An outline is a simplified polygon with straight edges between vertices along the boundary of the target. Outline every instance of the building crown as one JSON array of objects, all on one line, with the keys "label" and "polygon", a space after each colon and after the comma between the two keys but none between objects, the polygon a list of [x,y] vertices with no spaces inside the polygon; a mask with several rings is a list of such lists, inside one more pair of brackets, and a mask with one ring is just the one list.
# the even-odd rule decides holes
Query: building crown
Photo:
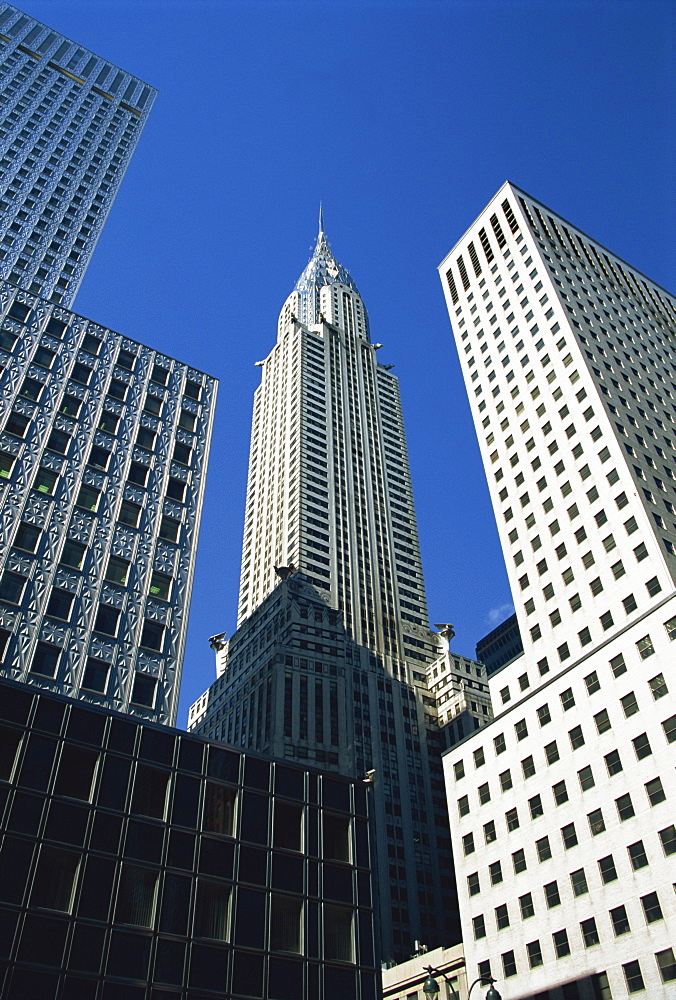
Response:
[{"label": "building crown", "polygon": [[324,231],[323,212],[320,205],[318,234],[315,247],[308,263],[296,283],[294,290],[299,293],[300,305],[300,321],[309,326],[319,322],[320,306],[320,291],[323,286],[334,284],[344,284],[357,295],[359,294],[356,284],[347,270],[336,259],[329,245]]}]

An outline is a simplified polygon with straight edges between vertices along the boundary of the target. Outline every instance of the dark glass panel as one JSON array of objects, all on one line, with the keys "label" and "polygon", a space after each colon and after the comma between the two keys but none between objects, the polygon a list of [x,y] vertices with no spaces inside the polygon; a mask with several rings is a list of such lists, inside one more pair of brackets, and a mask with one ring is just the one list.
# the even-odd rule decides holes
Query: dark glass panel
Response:
[{"label": "dark glass panel", "polygon": [[78,916],[99,920],[107,920],[112,894],[112,887],[115,870],[115,861],[91,857],[87,859],[84,879],[80,893],[78,909]]},{"label": "dark glass panel", "polygon": [[269,961],[269,972],[268,995],[271,1000],[295,1000],[303,995],[303,962],[271,957]]},{"label": "dark glass panel", "polygon": [[199,780],[179,773],[176,778],[174,796],[172,808],[172,823],[186,827],[195,828],[197,821],[197,813],[199,801],[200,784]]},{"label": "dark glass panel", "polygon": [[154,978],[157,982],[180,986],[183,981],[185,958],[185,945],[175,940],[167,940],[159,938],[157,943]]},{"label": "dark glass panel", "polygon": [[56,801],[52,801],[50,808],[45,830],[45,838],[80,847],[84,846],[84,841],[89,813],[86,809],[73,805]]},{"label": "dark glass panel", "polygon": [[246,947],[257,948],[264,948],[265,918],[265,895],[262,893],[240,888],[237,895],[237,901],[235,931],[235,943]]},{"label": "dark glass panel", "polygon": [[272,889],[283,890],[299,893],[303,893],[303,869],[304,863],[302,858],[275,853],[273,855],[272,878]]},{"label": "dark glass panel", "polygon": [[164,882],[160,925],[160,929],[166,933],[187,935],[191,885],[191,878],[169,874],[165,876]]},{"label": "dark glass panel", "polygon": [[209,777],[219,780],[234,783],[238,783],[239,777],[240,755],[236,753],[213,746],[209,746],[208,773]]},{"label": "dark glass panel", "polygon": [[276,764],[274,774],[274,783],[275,794],[302,801],[304,797],[305,772],[299,769],[291,768],[284,765]]},{"label": "dark glass panel", "polygon": [[267,879],[267,859],[268,855],[266,851],[244,846],[240,846],[238,876],[239,880],[259,885],[266,885]]},{"label": "dark glass panel", "polygon": [[181,769],[189,770],[197,773],[201,773],[203,765],[204,744],[183,737],[180,739],[178,763]]},{"label": "dark glass panel", "polygon": [[107,972],[112,975],[130,979],[143,980],[147,978],[150,953],[151,937],[122,931],[112,930],[110,946],[107,963]]},{"label": "dark glass panel", "polygon": [[99,806],[117,810],[124,810],[127,797],[127,788],[129,780],[130,761],[125,759],[113,756],[109,754],[106,758],[103,770],[98,799]]},{"label": "dark glass panel", "polygon": [[210,839],[202,836],[201,841],[199,871],[204,874],[214,875],[223,878],[232,878],[234,850],[234,843]]},{"label": "dark glass panel", "polygon": [[216,991],[224,996],[225,992],[228,969],[229,952],[222,948],[217,948],[194,944],[191,951],[191,957],[189,981],[190,987],[207,989]]},{"label": "dark glass panel", "polygon": [[275,801],[274,808],[274,846],[297,851],[302,851],[302,824],[303,806],[297,806],[281,801]]},{"label": "dark glass panel", "polygon": [[18,791],[15,795],[10,814],[8,828],[14,832],[27,834],[33,836],[37,835],[44,803],[43,797],[32,796]]},{"label": "dark glass panel", "polygon": [[67,932],[69,926],[67,921],[36,914],[29,913],[24,923],[18,954],[18,960],[26,963],[53,966],[62,966]]},{"label": "dark glass panel", "polygon": [[108,740],[108,748],[123,753],[129,754],[133,753],[136,734],[139,727],[130,722],[117,718],[112,718]]},{"label": "dark glass panel", "polygon": [[352,877],[352,870],[345,868],[339,868],[332,865],[323,865],[323,878],[324,896],[330,899],[337,900],[344,902],[352,902],[353,898]]},{"label": "dark glass panel", "polygon": [[235,994],[253,997],[259,997],[263,995],[263,956],[244,952],[234,952],[232,988]]},{"label": "dark glass panel", "polygon": [[175,737],[147,727],[143,727],[142,732],[140,757],[145,760],[163,764],[171,764],[173,760]]},{"label": "dark glass panel", "polygon": [[71,706],[70,718],[67,729],[67,738],[96,747],[100,747],[103,741],[106,719],[105,715]]},{"label": "dark glass panel", "polygon": [[268,814],[269,798],[245,790],[242,794],[242,814],[240,831],[242,839],[257,843],[268,844]]},{"label": "dark glass panel", "polygon": [[90,836],[90,849],[96,851],[118,855],[119,849],[122,821],[121,817],[101,812],[95,812],[92,829]]},{"label": "dark glass panel", "polygon": [[45,790],[48,784],[56,745],[55,741],[35,734],[30,734],[21,770],[20,784],[24,787],[39,790]]},{"label": "dark glass panel", "polygon": [[322,800],[324,807],[335,809],[345,812],[350,812],[350,785],[325,776],[322,778]]},{"label": "dark glass panel", "polygon": [[106,933],[104,929],[86,924],[78,921],[74,926],[73,936],[68,963],[68,968],[76,971],[98,973],[100,968],[103,949]]},{"label": "dark glass panel", "polygon": [[33,844],[6,836],[0,851],[0,900],[12,903],[20,903],[26,890],[28,871],[33,852]]},{"label": "dark glass panel", "polygon": [[161,860],[164,832],[165,828],[133,820],[129,820],[125,848],[125,856],[130,858],[159,864]]},{"label": "dark glass panel", "polygon": [[66,705],[48,698],[40,698],[36,710],[34,719],[33,728],[55,734],[60,733]]},{"label": "dark glass panel", "polygon": [[196,838],[192,835],[178,831],[172,830],[169,835],[169,843],[167,859],[167,864],[171,867],[192,871],[194,866],[194,862],[195,842]]},{"label": "dark glass panel", "polygon": [[2,699],[0,699],[0,718],[22,724],[26,723],[33,699],[33,695],[7,686],[3,688]]},{"label": "dark glass panel", "polygon": [[269,791],[270,769],[270,765],[268,761],[261,760],[248,756],[245,759],[245,774],[244,783],[245,787],[261,789],[265,791]]}]

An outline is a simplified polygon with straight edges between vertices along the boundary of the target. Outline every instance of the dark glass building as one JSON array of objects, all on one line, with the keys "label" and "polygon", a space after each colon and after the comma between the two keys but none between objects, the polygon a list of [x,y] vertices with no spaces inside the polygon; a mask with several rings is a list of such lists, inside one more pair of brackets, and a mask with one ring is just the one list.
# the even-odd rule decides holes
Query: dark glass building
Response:
[{"label": "dark glass building", "polygon": [[0,683],[0,995],[5,1000],[279,1000],[375,1000],[379,979],[374,944],[369,848],[367,785],[217,744],[170,729],[6,681]]},{"label": "dark glass building", "polygon": [[523,654],[523,644],[517,618],[515,614],[504,621],[479,641],[476,646],[476,659],[485,665],[486,673],[489,677],[504,666]]}]

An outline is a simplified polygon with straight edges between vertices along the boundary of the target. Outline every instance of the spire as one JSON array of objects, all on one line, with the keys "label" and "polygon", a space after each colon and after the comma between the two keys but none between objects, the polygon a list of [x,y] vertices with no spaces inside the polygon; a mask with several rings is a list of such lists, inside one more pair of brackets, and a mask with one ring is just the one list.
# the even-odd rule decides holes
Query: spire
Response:
[{"label": "spire", "polygon": [[320,200],[319,213],[318,240],[324,232],[323,207],[322,203]]},{"label": "spire", "polygon": [[301,321],[310,324],[316,323],[319,312],[319,290],[326,285],[337,283],[343,284],[359,295],[355,284],[349,273],[336,259],[328,243],[324,229],[323,205],[320,201],[317,241],[309,261],[297,282],[294,289],[302,294]]}]

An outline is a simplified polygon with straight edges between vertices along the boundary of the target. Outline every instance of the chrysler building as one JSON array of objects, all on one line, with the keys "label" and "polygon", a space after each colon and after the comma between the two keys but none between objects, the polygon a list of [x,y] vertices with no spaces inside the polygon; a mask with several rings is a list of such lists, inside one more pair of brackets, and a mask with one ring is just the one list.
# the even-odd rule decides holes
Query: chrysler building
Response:
[{"label": "chrysler building", "polygon": [[314,762],[317,767],[360,775],[375,770],[372,797],[380,884],[383,958],[387,961],[410,955],[416,939],[429,946],[458,939],[450,853],[436,846],[448,827],[438,758],[436,705],[428,687],[427,666],[441,654],[441,640],[429,628],[414,507],[397,380],[389,365],[379,362],[381,344],[371,342],[367,312],[354,281],[329,248],[321,216],[313,255],[281,310],[275,347],[260,364],[263,379],[255,394],[239,600],[238,630],[230,640],[214,636],[218,679],[192,707],[188,726],[205,735],[268,753]]}]

